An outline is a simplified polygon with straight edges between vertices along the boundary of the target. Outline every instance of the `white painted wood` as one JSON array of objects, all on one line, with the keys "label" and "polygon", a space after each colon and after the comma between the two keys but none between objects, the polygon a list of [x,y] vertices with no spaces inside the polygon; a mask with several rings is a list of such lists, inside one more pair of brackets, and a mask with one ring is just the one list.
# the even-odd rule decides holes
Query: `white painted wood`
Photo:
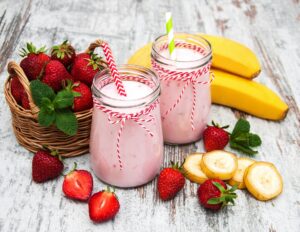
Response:
[{"label": "white painted wood", "polygon": [[[272,0],[260,1],[248,0],[202,1],[198,0],[183,1],[156,1],[152,0],[128,1],[106,0],[100,1],[18,0],[0,0],[0,68],[1,72],[0,117],[0,232],[21,231],[198,231],[300,231],[300,175],[299,166],[300,134],[299,130],[300,120],[299,106],[300,102],[300,84],[299,80],[300,66],[300,4],[298,0],[278,1]],[[88,217],[87,204],[79,203],[64,198],[61,190],[62,178],[39,185],[31,181],[31,154],[18,145],[11,128],[10,113],[3,94],[3,85],[7,74],[5,68],[8,60],[19,60],[18,49],[28,41],[32,41],[39,45],[50,45],[61,41],[67,37],[80,50],[86,49],[88,43],[99,37],[109,41],[119,63],[124,63],[135,50],[165,31],[164,16],[165,11],[172,11],[176,31],[201,32],[224,35],[246,44],[256,52],[260,59],[263,67],[262,73],[257,80],[267,85],[282,96],[289,104],[290,110],[286,119],[281,122],[272,122],[255,118],[221,106],[212,106],[211,118],[225,124],[233,124],[240,115],[245,116],[251,123],[253,130],[261,135],[263,142],[256,159],[273,162],[281,172],[285,183],[283,194],[276,199],[265,203],[257,201],[244,191],[239,191],[236,205],[216,214],[204,210],[198,203],[196,195],[197,185],[187,181],[185,188],[173,201],[163,203],[156,196],[156,180],[138,189],[117,190],[121,205],[121,209],[115,220],[99,225],[93,224]],[[171,160],[183,160],[187,153],[193,151],[203,151],[202,141],[192,145],[177,147],[165,146],[165,166]],[[75,160],[81,168],[89,170],[89,155],[65,160],[66,166],[71,166]],[[94,191],[101,190],[105,185],[95,178]]]}]

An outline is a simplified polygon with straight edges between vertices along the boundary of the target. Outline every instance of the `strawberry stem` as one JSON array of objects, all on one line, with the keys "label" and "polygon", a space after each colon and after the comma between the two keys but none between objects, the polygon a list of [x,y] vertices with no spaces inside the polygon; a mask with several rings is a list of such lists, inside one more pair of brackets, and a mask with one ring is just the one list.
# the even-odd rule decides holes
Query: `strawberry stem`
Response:
[{"label": "strawberry stem", "polygon": [[77,164],[75,161],[73,167],[65,176],[66,176],[77,170]]}]

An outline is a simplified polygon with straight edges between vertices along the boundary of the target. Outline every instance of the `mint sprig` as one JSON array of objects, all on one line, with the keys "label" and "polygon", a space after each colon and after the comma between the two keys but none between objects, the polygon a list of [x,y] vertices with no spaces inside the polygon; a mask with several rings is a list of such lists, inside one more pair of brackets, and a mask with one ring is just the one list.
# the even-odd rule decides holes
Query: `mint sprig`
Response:
[{"label": "mint sprig", "polygon": [[253,151],[252,147],[256,147],[261,145],[262,142],[260,138],[257,134],[251,133],[250,132],[250,124],[247,120],[240,118],[237,122],[230,136],[230,148],[238,150],[248,155],[254,155],[258,152],[254,150]]},{"label": "mint sprig", "polygon": [[62,90],[56,94],[49,86],[45,84],[38,80],[35,80],[30,83],[30,88],[32,96],[34,102],[40,109],[38,116],[38,121],[41,126],[49,127],[54,124],[60,130],[66,134],[72,136],[77,133],[78,125],[77,119],[75,115],[70,108],[73,104],[74,98],[73,93],[67,90]]}]

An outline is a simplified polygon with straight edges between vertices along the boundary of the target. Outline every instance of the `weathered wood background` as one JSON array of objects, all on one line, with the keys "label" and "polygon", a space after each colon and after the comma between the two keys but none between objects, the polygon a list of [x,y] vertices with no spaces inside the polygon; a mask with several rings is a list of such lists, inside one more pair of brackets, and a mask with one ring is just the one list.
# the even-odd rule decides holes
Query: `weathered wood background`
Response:
[{"label": "weathered wood background", "polygon": [[[0,232],[23,231],[137,231],[289,231],[293,232],[300,231],[300,132],[299,128],[300,120],[299,106],[300,102],[300,0],[267,0],[263,1],[245,0],[206,1],[202,0],[159,1],[149,0],[128,1],[106,0],[100,1],[76,0],[0,0],[0,69],[1,73],[0,92]],[[202,32],[227,36],[247,45],[255,51],[262,63],[263,70],[257,81],[265,84],[281,95],[291,108],[287,117],[283,122],[272,122],[255,118],[221,106],[212,106],[211,117],[221,123],[233,125],[238,117],[245,116],[251,123],[253,130],[261,135],[263,142],[256,159],[274,162],[284,178],[284,192],[276,199],[265,203],[257,201],[245,191],[239,191],[236,205],[216,214],[205,211],[198,203],[196,195],[197,185],[187,181],[185,188],[173,201],[163,203],[156,197],[156,180],[143,187],[127,190],[117,190],[121,205],[121,209],[115,220],[97,225],[89,221],[87,205],[66,199],[60,190],[63,178],[40,185],[31,182],[31,162],[32,154],[18,145],[11,128],[11,116],[3,94],[4,81],[7,76],[6,67],[8,60],[19,60],[18,51],[27,41],[32,41],[38,45],[51,45],[62,41],[67,37],[80,50],[85,49],[91,41],[101,38],[109,41],[113,49],[119,63],[124,63],[135,50],[164,32],[164,15],[165,11],[172,11],[176,31],[195,32]],[[189,146],[173,147],[165,146],[165,165],[171,160],[182,160],[190,151],[203,151],[202,141]],[[80,168],[90,169],[88,155],[65,160],[67,166],[76,161]],[[102,189],[105,185],[95,178],[94,191]]]}]

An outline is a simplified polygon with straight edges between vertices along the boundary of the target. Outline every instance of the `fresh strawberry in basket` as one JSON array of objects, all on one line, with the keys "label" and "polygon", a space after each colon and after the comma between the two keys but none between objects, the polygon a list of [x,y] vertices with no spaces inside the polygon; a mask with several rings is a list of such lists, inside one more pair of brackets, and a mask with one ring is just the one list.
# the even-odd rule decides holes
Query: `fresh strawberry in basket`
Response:
[{"label": "fresh strawberry in basket", "polygon": [[22,97],[24,93],[24,88],[19,80],[18,76],[13,76],[11,79],[11,92],[14,98],[18,104],[21,104],[22,100]]},{"label": "fresh strawberry in basket", "polygon": [[38,78],[40,76],[43,69],[46,64],[46,63],[50,61],[50,57],[44,53],[46,52],[45,46],[39,49],[38,49],[31,43],[27,43],[25,48],[22,49],[20,54],[23,58],[24,57],[20,63],[20,65],[29,80],[33,80]]},{"label": "fresh strawberry in basket", "polygon": [[73,110],[75,112],[86,110],[92,108],[93,104],[92,95],[90,88],[85,84],[79,81],[77,81],[73,84],[70,80],[66,88],[67,90],[72,92],[74,97]]},{"label": "fresh strawberry in basket", "polygon": [[35,154],[32,160],[32,177],[35,182],[40,183],[45,182],[45,181],[57,178],[61,173],[63,170],[64,166],[60,158],[57,153],[58,152],[51,152],[44,150],[40,150],[35,153]]},{"label": "fresh strawberry in basket", "polygon": [[81,53],[77,55],[76,56],[71,70],[71,74],[74,78],[74,80],[83,82],[89,86],[91,86],[93,79],[97,72],[103,69],[105,64],[101,57],[100,57],[93,53]]},{"label": "fresh strawberry in basket", "polygon": [[52,88],[56,92],[62,89],[63,85],[63,81],[67,80],[71,80],[73,79],[71,75],[68,72],[62,63],[56,60],[52,60],[48,62],[44,69],[44,71],[41,78],[42,82],[46,84]]},{"label": "fresh strawberry in basket", "polygon": [[56,60],[60,61],[67,69],[72,64],[74,60],[76,55],[74,47],[67,41],[69,40],[65,40],[62,44],[53,46],[52,49],[51,54],[51,58],[52,60]]},{"label": "fresh strawberry in basket", "polygon": [[30,109],[28,97],[24,89],[24,88],[19,80],[18,76],[13,76],[11,80],[11,92],[13,96],[17,103],[23,107],[25,109]]}]

